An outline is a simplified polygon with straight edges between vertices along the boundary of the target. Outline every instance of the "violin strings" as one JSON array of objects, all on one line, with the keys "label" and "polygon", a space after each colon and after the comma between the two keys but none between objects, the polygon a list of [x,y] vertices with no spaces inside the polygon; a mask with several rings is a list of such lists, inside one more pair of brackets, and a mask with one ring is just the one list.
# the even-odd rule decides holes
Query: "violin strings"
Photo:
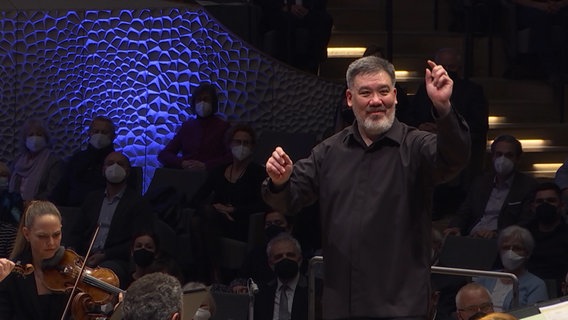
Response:
[{"label": "violin strings", "polygon": [[[115,294],[123,293],[125,292],[121,289],[116,287],[91,275],[86,273],[84,273],[83,278],[83,282],[108,292]],[[71,272],[71,277],[75,280],[78,275],[78,273],[75,267]]]}]

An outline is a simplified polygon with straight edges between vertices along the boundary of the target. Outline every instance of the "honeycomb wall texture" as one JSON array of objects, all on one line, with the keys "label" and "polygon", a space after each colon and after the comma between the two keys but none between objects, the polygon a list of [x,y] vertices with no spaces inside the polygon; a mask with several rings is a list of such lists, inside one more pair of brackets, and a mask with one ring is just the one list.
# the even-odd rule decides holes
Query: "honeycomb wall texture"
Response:
[{"label": "honeycomb wall texture", "polygon": [[10,163],[18,154],[19,128],[27,118],[38,117],[45,121],[54,139],[53,150],[64,158],[86,144],[86,128],[95,115],[106,115],[112,118],[119,129],[115,145],[129,157],[134,165],[144,167],[145,187],[159,164],[156,155],[173,136],[183,121],[195,116],[188,106],[192,89],[201,81],[211,82],[218,88],[221,116],[232,122],[246,122],[252,124],[261,136],[263,131],[311,132],[321,137],[331,129],[336,108],[343,85],[326,81],[283,65],[264,55],[226,30],[203,10],[186,8],[163,8],[159,9],[132,9],[85,11],[49,10],[39,11],[10,11],[1,13],[0,60],[0,129],[2,160]]}]

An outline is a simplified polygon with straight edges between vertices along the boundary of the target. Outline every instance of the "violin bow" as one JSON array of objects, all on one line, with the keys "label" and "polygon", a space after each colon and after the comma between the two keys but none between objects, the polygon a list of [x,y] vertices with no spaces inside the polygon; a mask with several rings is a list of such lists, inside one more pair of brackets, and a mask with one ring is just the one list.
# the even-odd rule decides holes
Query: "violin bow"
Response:
[{"label": "violin bow", "polygon": [[80,271],[76,279],[66,304],[65,308],[61,317],[61,320],[64,320],[69,308],[77,287],[82,276],[86,266],[87,258],[89,256],[100,228],[100,224],[97,224],[97,226],[92,237],[91,241],[84,259],[83,260]]}]

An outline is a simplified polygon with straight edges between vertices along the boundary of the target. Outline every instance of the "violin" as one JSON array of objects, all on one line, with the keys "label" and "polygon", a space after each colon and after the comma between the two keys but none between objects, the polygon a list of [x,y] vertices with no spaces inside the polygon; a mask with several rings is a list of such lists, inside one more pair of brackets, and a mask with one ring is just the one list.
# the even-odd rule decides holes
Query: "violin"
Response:
[{"label": "violin", "polygon": [[113,302],[113,297],[125,291],[118,288],[119,284],[118,278],[114,272],[107,268],[91,268],[85,267],[83,273],[77,281],[82,269],[84,262],[84,258],[80,256],[72,250],[60,247],[53,257],[42,262],[43,278],[44,285],[53,292],[67,292],[72,290],[77,282],[77,293],[73,298],[72,314],[74,319],[80,320],[89,319],[104,319],[99,315],[93,316],[92,313],[100,309],[96,307]]},{"label": "violin", "polygon": [[34,272],[35,269],[33,265],[32,264],[28,264],[22,265],[20,261],[16,262],[12,271],[10,272],[15,273],[25,278],[27,276]]}]

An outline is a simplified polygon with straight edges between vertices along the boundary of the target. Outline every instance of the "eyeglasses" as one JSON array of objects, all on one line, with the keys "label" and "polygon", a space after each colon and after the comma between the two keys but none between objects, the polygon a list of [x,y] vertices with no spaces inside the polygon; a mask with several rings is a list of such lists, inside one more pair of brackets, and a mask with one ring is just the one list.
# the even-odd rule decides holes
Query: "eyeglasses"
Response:
[{"label": "eyeglasses", "polygon": [[251,140],[231,139],[230,143],[232,144],[230,145],[236,145],[234,146],[240,145],[249,146],[253,143],[252,142]]},{"label": "eyeglasses", "polygon": [[492,311],[493,305],[491,302],[487,302],[479,305],[474,305],[463,308],[458,308],[458,311],[470,312],[471,313],[480,312],[480,311],[485,313],[490,312]]}]

